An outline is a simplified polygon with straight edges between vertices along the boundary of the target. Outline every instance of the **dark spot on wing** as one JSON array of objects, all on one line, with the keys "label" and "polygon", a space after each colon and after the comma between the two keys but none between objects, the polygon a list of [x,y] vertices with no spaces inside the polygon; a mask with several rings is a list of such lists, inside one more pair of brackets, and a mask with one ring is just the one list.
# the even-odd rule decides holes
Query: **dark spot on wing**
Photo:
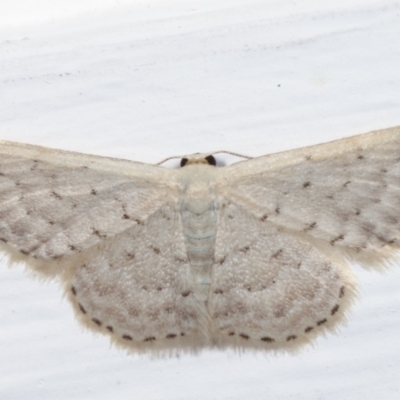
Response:
[{"label": "dark spot on wing", "polygon": [[182,296],[185,297],[189,296],[191,292],[188,290],[186,291],[181,293]]},{"label": "dark spot on wing", "polygon": [[183,167],[187,164],[188,160],[187,158],[182,158],[180,164],[181,167]]},{"label": "dark spot on wing", "polygon": [[347,187],[351,182],[352,181],[348,181],[344,183],[343,186],[343,187]]},{"label": "dark spot on wing", "polygon": [[265,214],[259,219],[263,222],[269,217],[267,216],[269,215]]},{"label": "dark spot on wing", "polygon": [[233,336],[236,334],[234,332],[230,332],[229,331],[228,336]]},{"label": "dark spot on wing", "polygon": [[129,215],[125,214],[123,215],[123,219],[130,219]]},{"label": "dark spot on wing", "polygon": [[223,294],[223,290],[221,289],[216,289],[215,291],[214,289],[214,294]]},{"label": "dark spot on wing", "polygon": [[59,200],[63,199],[61,198],[63,197],[54,191],[52,191],[51,194],[53,197]]},{"label": "dark spot on wing", "polygon": [[92,195],[97,195],[97,191],[94,189],[92,189],[91,192]]},{"label": "dark spot on wing", "polygon": [[126,334],[122,335],[122,337],[123,339],[132,341],[132,337],[129,335]]},{"label": "dark spot on wing", "polygon": [[7,243],[8,241],[6,239],[2,238],[0,238],[0,241],[4,241],[2,242]]},{"label": "dark spot on wing", "polygon": [[169,334],[167,334],[166,337],[167,339],[171,339],[176,337],[178,335],[171,333]]},{"label": "dark spot on wing", "polygon": [[113,332],[114,330],[112,326],[108,325],[106,328],[108,331]]},{"label": "dark spot on wing", "polygon": [[82,312],[82,313],[86,314],[86,310],[85,309],[82,305],[83,304],[78,303],[78,305],[80,309]]},{"label": "dark spot on wing", "polygon": [[287,337],[287,340],[288,342],[292,340],[294,340],[298,337],[295,335],[291,335]]},{"label": "dark spot on wing", "polygon": [[250,250],[250,247],[248,246],[246,246],[238,250],[241,252],[246,253]]},{"label": "dark spot on wing", "polygon": [[304,332],[307,333],[311,332],[314,328],[310,326],[306,328]]},{"label": "dark spot on wing", "polygon": [[272,254],[271,258],[276,258],[280,256],[283,252],[283,251],[284,250],[280,249],[277,251],[273,254]]},{"label": "dark spot on wing", "polygon": [[92,234],[100,238],[100,239],[104,239],[108,237],[107,236],[106,234],[102,234],[97,230],[92,228]]},{"label": "dark spot on wing", "polygon": [[163,218],[168,221],[172,220],[171,219],[170,216],[163,212],[162,213],[162,218]]},{"label": "dark spot on wing", "polygon": [[270,337],[264,336],[266,337],[263,337],[259,340],[270,343],[275,341],[274,340],[274,339]]},{"label": "dark spot on wing", "polygon": [[363,155],[359,155],[357,158],[357,159],[362,160],[364,159],[364,156]]},{"label": "dark spot on wing", "polygon": [[160,254],[160,249],[155,247],[151,246],[151,248],[154,252],[156,254]]},{"label": "dark spot on wing", "polygon": [[22,250],[24,249],[20,250],[21,253],[25,255],[29,255],[29,252],[26,250]]},{"label": "dark spot on wing", "polygon": [[339,298],[342,298],[344,296],[345,292],[345,288],[343,285],[340,289]]},{"label": "dark spot on wing", "polygon": [[221,265],[225,262],[226,258],[227,257],[223,257],[222,259],[217,262]]},{"label": "dark spot on wing", "polygon": [[304,229],[304,232],[307,232],[315,228],[317,224],[315,223],[317,222],[314,222],[312,223],[307,227]]},{"label": "dark spot on wing", "polygon": [[92,320],[96,325],[101,326],[102,324],[102,323],[99,319],[95,318],[92,318]]},{"label": "dark spot on wing", "polygon": [[71,291],[73,295],[77,295],[75,294],[77,293],[75,287],[73,286],[71,286]]},{"label": "dark spot on wing", "polygon": [[344,239],[344,235],[340,235],[330,241],[330,243],[331,245],[335,245],[336,242]]},{"label": "dark spot on wing", "polygon": [[317,321],[317,325],[320,326],[328,321],[327,320],[325,317],[324,319]]},{"label": "dark spot on wing", "polygon": [[332,308],[331,313],[331,315],[334,315],[339,309],[339,305],[337,304]]},{"label": "dark spot on wing", "polygon": [[311,183],[308,181],[303,184],[303,188],[307,188],[311,186]]},{"label": "dark spot on wing", "polygon": [[249,335],[241,333],[241,334],[238,335],[244,339],[248,340],[249,339]]},{"label": "dark spot on wing", "polygon": [[380,235],[376,235],[376,237],[377,237],[379,241],[383,242],[383,245],[390,244],[394,243],[394,240],[386,238]]},{"label": "dark spot on wing", "polygon": [[149,337],[147,337],[143,340],[146,342],[148,342],[156,340],[157,339],[153,336]]},{"label": "dark spot on wing", "polygon": [[35,163],[34,164],[30,169],[32,171],[34,171],[38,166],[38,160],[31,160]]}]

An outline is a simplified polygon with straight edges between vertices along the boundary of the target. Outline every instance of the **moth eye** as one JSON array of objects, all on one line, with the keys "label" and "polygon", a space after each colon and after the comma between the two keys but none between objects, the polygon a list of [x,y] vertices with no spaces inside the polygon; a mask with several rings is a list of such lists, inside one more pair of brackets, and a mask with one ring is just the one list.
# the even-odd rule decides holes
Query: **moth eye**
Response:
[{"label": "moth eye", "polygon": [[211,165],[216,166],[216,160],[214,156],[210,155],[206,157],[205,156],[205,160],[207,160],[208,164]]},{"label": "moth eye", "polygon": [[181,161],[180,166],[183,167],[187,164],[188,160],[187,158],[182,158]]}]

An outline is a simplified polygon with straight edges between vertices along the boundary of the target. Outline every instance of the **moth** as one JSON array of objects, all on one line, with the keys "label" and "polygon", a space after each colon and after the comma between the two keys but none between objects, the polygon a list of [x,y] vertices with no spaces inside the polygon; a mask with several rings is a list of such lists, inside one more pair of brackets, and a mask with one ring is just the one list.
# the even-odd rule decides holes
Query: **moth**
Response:
[{"label": "moth", "polygon": [[315,146],[264,156],[218,168],[212,154],[198,154],[182,158],[182,168],[172,169],[130,161],[82,154],[4,141],[0,143],[0,249],[12,263],[24,263],[42,276],[59,279],[80,321],[90,329],[109,335],[114,343],[130,350],[164,354],[174,351],[194,352],[206,347],[293,351],[344,322],[357,290],[349,262],[355,260],[369,267],[381,268],[390,263],[399,247],[400,219],[400,126]]}]

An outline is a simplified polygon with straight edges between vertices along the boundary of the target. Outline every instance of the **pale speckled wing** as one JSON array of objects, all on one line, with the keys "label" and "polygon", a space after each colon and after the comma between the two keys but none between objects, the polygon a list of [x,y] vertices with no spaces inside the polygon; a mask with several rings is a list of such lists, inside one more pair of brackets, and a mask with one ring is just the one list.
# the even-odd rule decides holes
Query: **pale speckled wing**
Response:
[{"label": "pale speckled wing", "polygon": [[329,143],[272,155],[233,165],[225,169],[226,181],[224,188],[226,198],[248,209],[260,220],[267,220],[276,226],[297,232],[310,240],[318,240],[321,245],[337,249],[343,253],[372,265],[392,254],[400,245],[400,128],[396,127]]},{"label": "pale speckled wing", "polygon": [[186,252],[179,213],[176,209],[176,202],[171,202],[164,205],[141,224],[132,227],[82,254],[75,262],[77,266],[67,279],[66,285],[70,298],[81,321],[88,327],[111,335],[113,341],[125,347],[139,350],[149,350],[156,352],[161,350],[181,347],[194,349],[205,343],[205,337],[201,325],[204,312],[195,295],[194,282]]},{"label": "pale speckled wing", "polygon": [[353,278],[341,262],[324,254],[307,242],[266,220],[261,220],[253,215],[251,211],[226,199],[221,201],[220,217],[217,230],[215,256],[209,299],[209,309],[215,341],[222,345],[269,349],[284,349],[295,348],[309,341],[322,331],[335,327],[342,320],[353,297]]},{"label": "pale speckled wing", "polygon": [[171,188],[167,185],[173,173],[162,168],[143,164],[86,155],[8,142],[0,142],[0,239],[2,248],[18,258],[18,254],[30,256],[40,262],[74,255],[96,244],[139,224],[163,205],[171,192]]},{"label": "pale speckled wing", "polygon": [[176,171],[143,164],[5,142],[0,143],[0,233],[1,249],[10,255],[12,261],[22,261],[47,276],[59,275],[80,321],[90,329],[109,334],[114,342],[126,348],[156,352],[180,347],[194,349],[209,342],[205,326],[206,313],[204,303],[198,300],[192,272],[188,259],[180,212],[181,189],[175,177]]}]

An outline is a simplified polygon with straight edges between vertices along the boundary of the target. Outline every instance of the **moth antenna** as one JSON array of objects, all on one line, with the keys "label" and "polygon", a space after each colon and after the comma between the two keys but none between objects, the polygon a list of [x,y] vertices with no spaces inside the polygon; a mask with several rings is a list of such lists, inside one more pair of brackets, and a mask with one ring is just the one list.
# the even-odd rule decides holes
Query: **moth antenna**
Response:
[{"label": "moth antenna", "polygon": [[224,153],[227,154],[243,158],[248,159],[253,159],[254,157],[249,156],[238,153],[222,150],[211,153],[214,154],[212,155]]},{"label": "moth antenna", "polygon": [[160,165],[170,160],[175,159],[181,159],[185,157],[186,156],[173,156],[169,157],[155,164],[156,165]]}]

